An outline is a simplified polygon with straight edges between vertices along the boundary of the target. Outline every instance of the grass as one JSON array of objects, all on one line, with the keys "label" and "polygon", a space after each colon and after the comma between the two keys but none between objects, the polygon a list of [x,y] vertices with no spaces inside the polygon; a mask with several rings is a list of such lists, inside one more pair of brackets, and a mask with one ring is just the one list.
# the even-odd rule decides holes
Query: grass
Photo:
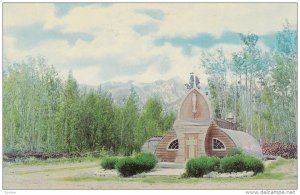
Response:
[{"label": "grass", "polygon": [[10,166],[27,165],[31,166],[40,165],[59,164],[67,163],[71,163],[90,162],[96,162],[100,163],[101,162],[101,158],[99,157],[85,156],[87,157],[82,157],[66,158],[52,159],[50,158],[46,160],[42,160],[34,158],[20,159],[15,162],[16,163],[11,163]]},{"label": "grass", "polygon": [[231,182],[244,180],[246,178],[181,178],[174,176],[154,176],[150,177],[146,177],[141,180],[141,182],[149,183],[153,184],[160,183],[200,183],[217,182],[215,183],[222,182],[220,183],[227,182]]},{"label": "grass", "polygon": [[[139,182],[152,183],[150,184],[157,183],[178,183],[179,180],[181,180],[181,182],[188,182],[183,180],[182,180],[173,176],[152,176],[143,178],[139,178],[127,177],[129,178],[120,177],[114,176],[116,177],[110,176],[111,177],[106,176],[102,177],[98,176],[88,176],[84,175],[86,176],[67,177],[63,178],[63,181],[79,182],[80,181],[105,181],[124,182]],[[191,182],[190,179],[189,182]]]},{"label": "grass", "polygon": [[276,172],[275,170],[280,167],[283,166],[287,166],[292,165],[297,161],[293,160],[280,159],[280,160],[275,161],[269,164],[266,168],[264,172],[256,175],[256,176],[253,177],[253,179],[270,179],[281,180],[287,178],[294,178],[296,177],[289,175],[284,174],[286,173]]},{"label": "grass", "polygon": [[257,175],[252,178],[255,179],[268,179],[281,180],[285,178],[285,174],[283,173],[276,173],[264,172],[266,173],[262,173]]},{"label": "grass", "polygon": [[[282,173],[276,173],[272,174],[266,173],[268,174],[260,174],[256,176],[249,178],[250,177],[240,178],[181,178],[174,176],[147,176],[144,178],[129,178],[115,177],[85,176],[81,176],[67,177],[63,178],[63,181],[72,181],[70,182],[87,181],[112,182],[139,182],[151,184],[173,183],[203,183],[201,182],[208,183],[222,183],[227,182],[225,183],[238,182],[245,182],[252,181],[258,179],[266,179],[281,180],[285,178],[284,174]],[[290,179],[294,179],[296,177],[287,177]]]},{"label": "grass", "polygon": [[52,172],[56,172],[70,170],[75,170],[91,168],[98,166],[96,165],[90,165],[86,166],[73,166],[67,167],[51,168],[39,170],[29,171],[21,171],[15,173],[19,175],[20,175],[36,173]]},{"label": "grass", "polygon": [[63,178],[63,181],[77,182],[80,181],[88,181],[111,182],[139,182],[151,184],[172,183],[199,183],[204,182],[206,183],[211,182],[216,183],[220,182],[222,183],[227,182],[225,183],[236,182],[246,182],[253,181],[259,179],[277,180],[288,179],[293,179],[297,178],[297,175],[287,175],[286,173],[282,173],[274,172],[274,168],[275,169],[282,166],[288,166],[296,162],[294,160],[280,160],[273,162],[266,167],[265,172],[256,175],[252,177],[234,178],[181,178],[178,176],[148,176],[140,178],[124,178],[116,176],[105,177],[101,176],[81,176],[67,177]]},{"label": "grass", "polygon": [[266,167],[265,172],[269,172],[276,168],[280,166],[283,166],[288,164],[292,164],[296,161],[295,160],[291,160],[281,159],[279,160],[278,160],[274,162],[273,162]]},{"label": "grass", "polygon": [[291,175],[287,175],[286,173],[278,172],[274,171],[278,168],[282,166],[288,166],[293,164],[294,162],[295,164],[295,160],[290,160],[280,159],[282,160],[278,160],[271,163],[267,166],[266,165],[265,171],[247,179],[251,180],[262,179],[280,180],[285,179],[291,178],[295,178],[296,177],[291,177]]},{"label": "grass", "polygon": [[105,177],[93,176],[88,175],[84,176],[70,177],[66,177],[62,179],[59,180],[72,182],[89,181],[100,181],[98,182],[105,181],[122,181],[122,178],[116,177]]},{"label": "grass", "polygon": [[90,176],[84,175],[86,176],[80,176],[66,177],[60,180],[64,181],[73,182],[78,182],[83,181],[90,182],[88,181],[109,182],[136,182],[140,183],[157,184],[161,184],[166,183],[164,184],[177,183],[188,183],[186,184],[195,183],[206,183],[211,182],[216,183],[221,182],[219,183],[230,182],[234,182],[249,181],[249,178],[180,178],[177,176],[147,176],[143,178],[131,178],[133,177],[126,178],[115,176],[116,177],[110,176],[111,177],[103,176]]},{"label": "grass", "polygon": [[[297,160],[286,160],[282,159],[273,162],[268,165],[263,173],[258,174],[252,177],[238,178],[181,178],[178,176],[149,176],[134,178],[135,177],[125,178],[117,176],[104,176],[84,175],[65,177],[59,180],[69,182],[91,181],[104,182],[139,182],[151,184],[172,183],[201,183],[203,182],[208,183],[212,182],[215,183],[222,182],[220,183],[237,182],[244,182],[262,179],[272,180],[295,179],[297,178],[297,174],[288,174],[277,171],[283,166],[288,167],[297,163]],[[53,168],[49,168],[45,169],[28,171],[16,172],[16,174],[22,175],[34,173],[51,172],[56,172],[70,170],[86,169],[100,166],[101,158],[92,157],[91,155],[86,157],[68,158],[56,159],[40,160],[32,158],[22,161],[16,163],[12,163],[12,166],[21,165],[31,166],[38,165],[60,164],[69,163],[91,162],[95,162],[95,164],[82,165],[76,166],[61,167]]]}]

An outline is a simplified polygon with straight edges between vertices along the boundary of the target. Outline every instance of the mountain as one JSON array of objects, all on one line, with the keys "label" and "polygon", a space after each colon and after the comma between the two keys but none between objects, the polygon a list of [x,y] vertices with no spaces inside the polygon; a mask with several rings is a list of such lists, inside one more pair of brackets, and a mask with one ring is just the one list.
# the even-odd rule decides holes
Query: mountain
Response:
[{"label": "mountain", "polygon": [[[101,89],[107,91],[112,94],[115,103],[119,105],[123,105],[130,93],[131,86],[133,87],[139,97],[139,104],[141,108],[149,98],[154,96],[159,98],[163,104],[165,109],[169,111],[173,111],[177,112],[181,102],[185,95],[187,91],[186,87],[184,85],[185,82],[178,77],[175,77],[168,80],[158,80],[151,83],[139,83],[132,81],[124,82],[108,82],[101,84]],[[84,86],[88,89],[92,88],[96,89],[98,87]]]}]

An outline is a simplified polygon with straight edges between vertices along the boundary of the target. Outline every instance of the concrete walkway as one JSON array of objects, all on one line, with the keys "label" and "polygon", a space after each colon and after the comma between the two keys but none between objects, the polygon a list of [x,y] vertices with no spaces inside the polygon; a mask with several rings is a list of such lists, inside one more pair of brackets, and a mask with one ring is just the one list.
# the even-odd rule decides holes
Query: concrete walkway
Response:
[{"label": "concrete walkway", "polygon": [[158,168],[171,169],[183,169],[185,168],[185,164],[184,163],[180,163],[166,162],[159,162],[157,165]]},{"label": "concrete walkway", "polygon": [[145,173],[145,175],[150,176],[179,176],[186,171],[183,169],[163,169],[157,168],[151,171],[152,172]]},{"label": "concrete walkway", "polygon": [[159,162],[156,167],[156,168],[151,171],[152,172],[145,173],[145,175],[150,176],[179,176],[183,173],[185,172],[185,168],[184,170],[185,164],[181,163],[162,162]]}]

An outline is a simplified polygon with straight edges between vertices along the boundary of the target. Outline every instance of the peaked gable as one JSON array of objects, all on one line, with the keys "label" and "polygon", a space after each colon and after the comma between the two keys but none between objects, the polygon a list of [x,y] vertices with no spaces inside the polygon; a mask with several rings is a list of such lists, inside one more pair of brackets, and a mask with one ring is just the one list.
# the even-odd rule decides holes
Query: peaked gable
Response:
[{"label": "peaked gable", "polygon": [[205,94],[200,91],[200,90],[196,88],[192,88],[187,94],[183,101],[182,102],[179,110],[178,117],[181,120],[195,120],[207,119],[211,118],[211,111],[210,106]]}]

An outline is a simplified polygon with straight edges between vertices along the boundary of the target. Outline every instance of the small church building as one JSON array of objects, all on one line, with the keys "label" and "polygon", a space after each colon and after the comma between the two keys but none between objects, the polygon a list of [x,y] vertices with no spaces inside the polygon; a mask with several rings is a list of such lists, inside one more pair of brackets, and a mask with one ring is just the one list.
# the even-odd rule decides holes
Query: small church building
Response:
[{"label": "small church building", "polygon": [[223,157],[229,153],[233,148],[240,148],[247,154],[262,158],[262,151],[260,145],[256,139],[249,134],[235,129],[234,128],[228,129],[228,127],[235,127],[233,123],[226,121],[222,121],[222,119],[213,119],[211,107],[207,97],[196,84],[196,77],[192,75],[194,77],[192,85],[186,95],[183,99],[176,119],[171,130],[166,133],[163,137],[153,137],[146,141],[142,148],[142,151],[146,151],[154,153],[161,162],[170,162],[183,163],[192,158],[202,156],[212,156]]}]

